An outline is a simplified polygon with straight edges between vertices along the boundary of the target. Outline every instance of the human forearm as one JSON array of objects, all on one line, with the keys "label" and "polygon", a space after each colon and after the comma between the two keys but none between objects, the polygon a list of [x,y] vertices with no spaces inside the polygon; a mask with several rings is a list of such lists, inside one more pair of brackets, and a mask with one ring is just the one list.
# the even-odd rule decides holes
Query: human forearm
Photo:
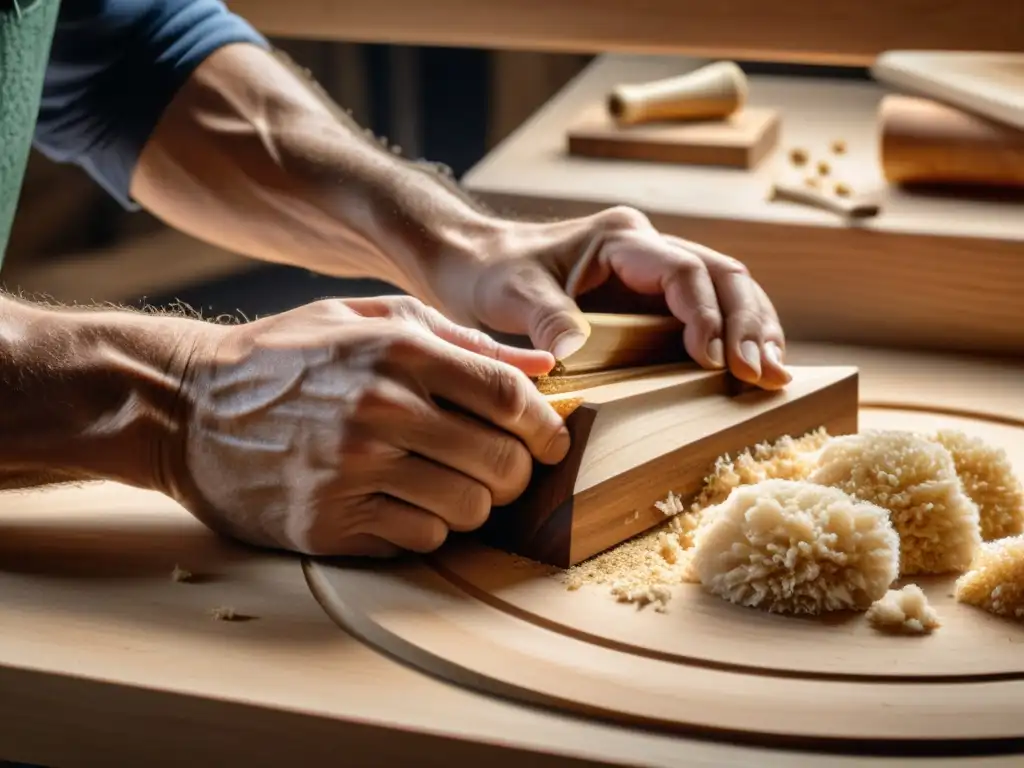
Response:
[{"label": "human forearm", "polygon": [[167,490],[163,470],[177,441],[180,366],[185,359],[193,321],[118,311],[51,309],[0,295],[0,435],[0,487],[7,488],[51,482],[108,479],[153,489]]},{"label": "human forearm", "polygon": [[144,150],[133,179],[132,194],[145,208],[175,227],[226,248],[269,261],[299,265],[327,275],[381,278],[432,303],[441,267],[476,258],[503,227],[502,222],[482,211],[431,169],[403,160],[382,147],[318,93],[316,88],[272,54],[250,45],[232,45],[219,50],[198,68],[167,109]]}]

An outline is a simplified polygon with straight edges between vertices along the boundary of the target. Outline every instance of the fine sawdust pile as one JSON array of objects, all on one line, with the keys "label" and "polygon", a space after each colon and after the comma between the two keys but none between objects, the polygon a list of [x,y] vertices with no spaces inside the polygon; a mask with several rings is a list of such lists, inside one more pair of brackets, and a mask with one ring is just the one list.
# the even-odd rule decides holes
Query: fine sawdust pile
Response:
[{"label": "fine sawdust pile", "polygon": [[978,505],[982,540],[989,541],[1024,534],[1024,489],[1019,479],[1015,475],[1005,451],[999,448],[989,446],[979,439],[954,430],[942,430],[933,437],[950,452],[967,496]]},{"label": "fine sawdust pile", "polygon": [[[807,435],[759,445],[732,458],[724,455],[711,468],[702,491],[689,505],[673,492],[655,505],[667,520],[651,531],[560,573],[569,589],[605,584],[619,601],[666,609],[674,586],[694,582],[730,601],[777,612],[808,613],[847,607],[865,610],[873,626],[906,633],[930,632],[940,624],[917,585],[888,591],[900,575],[961,573],[956,598],[1001,615],[1024,618],[1024,493],[1005,452],[955,430],[930,435],[880,430],[833,438],[819,429]],[[893,556],[899,558],[895,573],[887,569]],[[896,532],[895,552],[885,530]],[[891,528],[879,525],[879,509]],[[877,542],[876,552],[866,542]]]},{"label": "fine sawdust pile", "polygon": [[899,539],[884,508],[856,499],[837,489],[804,481],[769,480],[735,489],[723,503],[709,510],[709,521],[699,529],[691,566],[707,590],[733,603],[779,613],[814,615],[837,610],[864,610],[883,596],[899,573]]},{"label": "fine sawdust pile", "polygon": [[958,601],[981,608],[999,616],[1015,619],[1024,619],[1024,536],[1015,536],[982,544],[969,570],[956,581],[955,596]]},{"label": "fine sawdust pile", "polygon": [[865,617],[869,624],[878,631],[889,633],[915,635],[928,634],[941,626],[938,614],[929,604],[926,595],[917,584],[909,584],[898,590],[888,590],[885,595],[868,608]]},{"label": "fine sawdust pile", "polygon": [[724,502],[735,488],[772,479],[795,480],[805,479],[815,467],[818,454],[829,440],[827,430],[819,429],[797,439],[786,435],[774,443],[762,443],[732,459],[727,455],[718,459],[700,494],[691,507],[691,513],[696,515],[706,508]]},{"label": "fine sawdust pile", "polygon": [[966,570],[980,541],[978,506],[965,494],[951,454],[941,444],[914,433],[898,431],[869,431],[864,433],[834,438],[822,450],[817,468],[808,479],[812,482],[837,488],[854,497],[890,510],[892,522],[900,536],[900,571],[902,575],[939,574]]},{"label": "fine sawdust pile", "polygon": [[734,488],[768,479],[801,479],[813,469],[815,454],[830,437],[823,428],[799,438],[784,437],[773,443],[763,443],[741,453],[734,459],[727,455],[719,458],[706,479],[704,488],[688,509],[678,495],[670,491],[665,499],[654,504],[668,518],[665,523],[644,534],[569,569],[562,575],[569,589],[578,589],[584,585],[610,585],[612,593],[619,601],[645,605],[653,603],[662,611],[670,597],[669,587],[695,580],[689,564],[694,535],[705,509],[727,498]]}]

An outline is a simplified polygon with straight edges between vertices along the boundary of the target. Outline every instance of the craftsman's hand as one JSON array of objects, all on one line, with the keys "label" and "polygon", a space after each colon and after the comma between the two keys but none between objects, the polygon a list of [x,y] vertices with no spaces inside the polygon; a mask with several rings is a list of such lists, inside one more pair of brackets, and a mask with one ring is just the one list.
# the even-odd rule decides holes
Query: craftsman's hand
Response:
[{"label": "craftsman's hand", "polygon": [[401,550],[428,551],[440,546],[450,531],[467,531],[483,525],[493,505],[507,504],[523,492],[531,475],[532,457],[544,463],[558,463],[568,451],[569,437],[563,422],[527,378],[548,372],[555,361],[547,352],[508,348],[473,330],[458,326],[416,300],[401,297],[320,302],[248,324],[217,329],[216,337],[196,343],[185,376],[186,437],[178,461],[168,469],[179,500],[209,526],[254,544],[324,555],[389,555]]},{"label": "craftsman's hand", "polygon": [[[659,233],[640,212],[619,206],[592,216],[553,223],[510,222],[481,250],[486,254],[475,262],[467,260],[460,265],[467,284],[459,294],[459,281],[450,276],[442,300],[449,315],[467,324],[477,323],[503,333],[528,335],[537,348],[552,352],[556,358],[564,358],[584,343],[589,331],[576,300],[614,283],[631,294],[659,300],[661,312],[666,308],[685,324],[684,346],[695,361],[708,368],[728,367],[739,379],[770,389],[783,386],[792,379],[781,362],[786,341],[775,310],[767,295],[739,261],[700,245]],[[591,311],[622,311],[617,303],[610,308],[590,307]]]}]

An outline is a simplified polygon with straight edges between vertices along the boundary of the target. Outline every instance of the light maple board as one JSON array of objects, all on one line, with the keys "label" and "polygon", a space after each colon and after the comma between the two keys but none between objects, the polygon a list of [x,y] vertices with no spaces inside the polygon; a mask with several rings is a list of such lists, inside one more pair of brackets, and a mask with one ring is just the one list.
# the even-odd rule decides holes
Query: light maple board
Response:
[{"label": "light maple board", "polygon": [[[0,640],[0,758],[47,766],[106,765],[315,765],[343,759],[357,765],[619,765],[750,768],[931,768],[933,759],[871,757],[872,745],[844,754],[806,752],[806,743],[765,746],[752,726],[742,739],[710,730],[609,725],[605,713],[569,714],[573,707],[530,707],[512,695],[498,695],[427,673],[354,637],[330,618],[313,597],[298,558],[253,550],[218,539],[167,498],[117,485],[96,485],[0,494],[0,603],[4,613]],[[877,406],[928,409],[919,418],[957,425],[952,414],[969,412],[980,419],[970,424],[1004,423],[1013,435],[1024,415],[1023,365],[1003,361],[844,347],[793,344],[786,356],[801,365],[856,365],[861,372],[860,391],[868,419],[885,418]],[[593,621],[603,621],[605,607],[615,607],[621,641],[643,631],[647,619],[673,620],[674,613],[652,617],[626,606],[609,606],[599,593],[576,593],[581,611],[591,599],[599,605]],[[1021,754],[942,760],[942,766],[989,768],[1020,766]],[[391,580],[365,566],[349,571],[385,600],[393,600]],[[784,649],[760,645],[755,651],[772,665],[792,665]],[[225,605],[252,619],[238,622],[216,621],[209,612]],[[195,583],[175,583],[170,576],[176,563],[199,576]],[[961,703],[965,713],[985,707],[984,697],[967,694]],[[539,611],[529,593],[501,595]],[[750,676],[731,674],[727,679],[741,692]],[[578,630],[609,632],[608,624]],[[642,622],[631,631],[627,618]],[[720,658],[730,650],[713,648]]]},{"label": "light maple board", "polygon": [[[411,561],[372,575],[314,562],[306,567],[311,586],[327,611],[340,623],[386,651],[433,674],[482,691],[626,724],[710,735],[746,743],[777,744],[850,753],[891,752],[927,754],[986,753],[996,748],[1024,754],[1024,725],[1018,705],[1024,698],[1024,623],[1008,621],[958,603],[952,597],[953,577],[916,579],[940,615],[943,626],[930,637],[882,635],[868,626],[861,614],[796,619],[732,605],[691,584],[675,587],[666,614],[616,602],[606,585],[588,585],[570,592],[557,573],[469,542],[461,542],[426,560]],[[862,428],[904,429],[925,432],[954,427],[1007,450],[1018,472],[1024,473],[1024,421],[1012,424],[910,411],[865,408],[861,413]]]}]

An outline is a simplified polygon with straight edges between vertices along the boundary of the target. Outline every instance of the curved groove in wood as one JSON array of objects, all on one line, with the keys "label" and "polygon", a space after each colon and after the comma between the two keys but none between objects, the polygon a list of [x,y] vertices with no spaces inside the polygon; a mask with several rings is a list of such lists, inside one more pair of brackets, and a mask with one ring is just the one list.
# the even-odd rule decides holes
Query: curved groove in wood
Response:
[{"label": "curved groove in wood", "polygon": [[809,671],[724,662],[662,651],[617,640],[568,626],[536,614],[496,597],[448,568],[436,557],[425,557],[425,563],[453,585],[478,601],[543,629],[564,634],[585,642],[620,652],[678,665],[695,667],[724,672],[788,679],[861,684],[961,684],[1024,680],[1024,658],[1021,670],[968,674],[924,675],[902,674],[896,675]]},{"label": "curved groove in wood", "polygon": [[[1024,723],[1014,713],[1024,696],[1024,661],[1000,646],[993,669],[983,672],[921,674],[921,668],[905,668],[891,643],[909,643],[911,656],[931,657],[937,667],[961,655],[974,636],[991,641],[990,629],[974,629],[993,620],[1005,644],[1018,648],[1024,639],[1006,635],[1022,628],[963,605],[957,617],[948,606],[937,638],[877,638],[818,643],[844,664],[864,653],[901,669],[902,675],[879,673],[852,675],[840,670],[766,669],[762,663],[778,640],[753,623],[733,637],[741,653],[761,654],[762,667],[655,652],[568,625],[598,605],[594,602],[566,612],[566,623],[558,624],[558,615],[544,617],[488,591],[488,582],[500,592],[500,576],[476,583],[451,569],[439,554],[433,564],[420,557],[383,571],[304,561],[304,571],[312,593],[333,621],[382,651],[430,675],[498,697],[649,730],[674,732],[699,739],[795,750],[868,755],[965,756],[1024,754]],[[746,624],[747,610],[716,602],[723,612],[738,611],[717,628],[700,614],[657,615],[664,627],[699,633],[703,623],[707,646],[723,645],[722,629]],[[932,428],[929,416],[964,415],[962,411],[907,407],[906,428]],[[986,414],[971,419],[992,424],[1001,443],[1013,442],[1021,420],[994,418]],[[804,640],[813,644],[832,637],[830,627]],[[954,639],[920,654],[921,643],[943,642],[941,632]],[[499,557],[491,561],[493,572],[511,572]],[[617,614],[606,614],[605,624],[620,624]]]},{"label": "curved groove in wood", "polygon": [[1003,416],[985,411],[959,407],[948,407],[914,404],[898,401],[872,400],[861,400],[860,405],[861,410],[872,410],[904,411],[908,412],[967,419],[1008,426],[1012,426],[1024,428],[1024,417],[1010,416]]},{"label": "curved groove in wood", "polygon": [[[312,594],[335,623],[381,652],[434,678],[504,699],[656,732],[667,732],[693,739],[792,751],[884,757],[974,757],[1024,754],[1024,735],[981,736],[947,735],[937,740],[930,734],[909,738],[891,735],[862,737],[783,732],[779,721],[793,725],[802,717],[812,717],[822,709],[816,695],[795,706],[777,707],[801,681],[778,681],[779,689],[748,702],[749,691],[735,690],[725,674],[717,687],[720,695],[732,701],[737,708],[731,727],[711,725],[703,715],[707,709],[722,711],[722,705],[705,707],[705,702],[684,696],[674,699],[695,716],[691,719],[667,716],[679,709],[661,707],[662,718],[635,712],[662,691],[622,690],[613,681],[603,706],[589,699],[609,681],[588,677],[580,667],[559,666],[510,650],[445,623],[442,612],[428,611],[428,622],[419,624],[428,631],[412,640],[400,625],[396,630],[366,610],[364,588],[381,587],[381,572],[369,576],[359,569],[347,570],[332,581],[329,566],[306,558],[302,568]],[[384,592],[411,587],[421,596],[453,588],[428,569],[414,562],[394,577],[386,577]],[[835,718],[843,722],[877,707],[879,720],[893,723],[888,708],[905,706],[885,701],[885,691],[874,701],[861,701]],[[1024,687],[1013,683],[1013,689],[996,698],[1008,702],[1024,697]],[[559,680],[559,695],[528,682]],[[766,712],[776,729],[757,728],[750,725]],[[928,689],[922,689],[909,697],[927,700]],[[539,642],[557,641],[561,636],[542,631],[547,637]],[[957,710],[970,722],[967,702]],[[426,588],[422,584],[432,576],[439,581]],[[677,689],[685,694],[691,689],[682,685]],[[998,684],[981,684],[993,691]],[[345,592],[338,591],[339,582],[345,584]]]}]

